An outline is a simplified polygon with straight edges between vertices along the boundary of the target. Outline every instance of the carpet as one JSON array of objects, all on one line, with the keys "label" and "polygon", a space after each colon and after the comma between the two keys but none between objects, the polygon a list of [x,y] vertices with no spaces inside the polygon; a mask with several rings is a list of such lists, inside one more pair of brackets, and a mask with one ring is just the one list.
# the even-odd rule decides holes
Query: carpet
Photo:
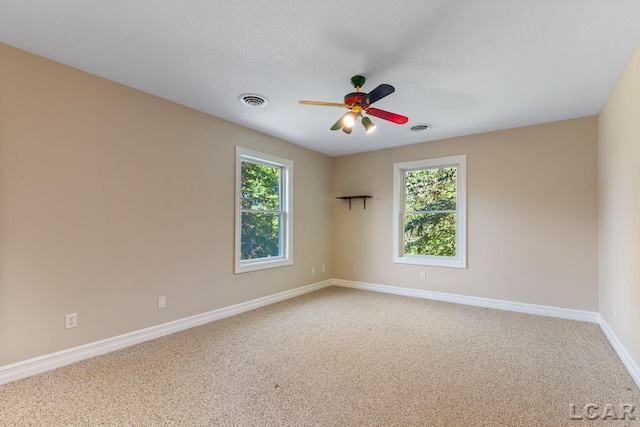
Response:
[{"label": "carpet", "polygon": [[331,287],[83,361],[22,380],[0,386],[0,425],[75,426],[109,425],[258,426],[595,426],[640,425],[640,391],[596,324],[343,288]]}]

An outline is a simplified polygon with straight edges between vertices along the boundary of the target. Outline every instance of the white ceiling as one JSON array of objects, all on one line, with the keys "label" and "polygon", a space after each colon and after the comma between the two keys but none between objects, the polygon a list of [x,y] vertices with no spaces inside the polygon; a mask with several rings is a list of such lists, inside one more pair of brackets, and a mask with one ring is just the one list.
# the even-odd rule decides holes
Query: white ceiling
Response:
[{"label": "white ceiling", "polygon": [[[330,155],[339,155],[597,114],[640,41],[640,0],[491,0],[323,1],[293,0],[249,1],[227,0],[0,0],[0,41],[224,119]],[[328,129],[347,110],[297,104],[302,99],[341,102],[345,94],[353,91],[349,77],[361,73],[368,79],[362,90],[368,92],[383,82],[393,85],[397,91],[373,106],[408,116],[408,124],[398,125],[371,117],[378,126],[375,132],[367,135],[359,124],[350,135]],[[266,107],[252,108],[240,104],[238,95],[257,92],[270,100]],[[410,132],[409,127],[423,123],[434,124],[426,133]]]}]

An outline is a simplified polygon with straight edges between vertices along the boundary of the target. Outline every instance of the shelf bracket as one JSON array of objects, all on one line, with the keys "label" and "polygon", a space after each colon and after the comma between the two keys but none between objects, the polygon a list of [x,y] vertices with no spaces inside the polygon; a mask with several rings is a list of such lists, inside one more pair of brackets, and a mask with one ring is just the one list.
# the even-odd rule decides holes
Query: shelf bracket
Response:
[{"label": "shelf bracket", "polygon": [[372,196],[368,195],[356,195],[352,196],[344,196],[336,197],[336,199],[338,199],[347,200],[349,204],[349,210],[353,209],[352,208],[352,199],[362,199],[363,201],[363,208],[366,209],[366,199],[368,198],[372,198]]}]

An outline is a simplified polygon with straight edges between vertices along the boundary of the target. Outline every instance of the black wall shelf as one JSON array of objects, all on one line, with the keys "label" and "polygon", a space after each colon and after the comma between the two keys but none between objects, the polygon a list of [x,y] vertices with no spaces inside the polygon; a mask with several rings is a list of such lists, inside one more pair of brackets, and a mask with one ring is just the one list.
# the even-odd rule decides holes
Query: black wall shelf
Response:
[{"label": "black wall shelf", "polygon": [[363,201],[363,206],[365,210],[366,208],[366,199],[368,198],[372,198],[372,196],[368,195],[355,195],[351,196],[346,196],[336,197],[336,199],[348,200],[349,204],[349,210],[351,210],[351,203],[352,199],[362,199]]}]

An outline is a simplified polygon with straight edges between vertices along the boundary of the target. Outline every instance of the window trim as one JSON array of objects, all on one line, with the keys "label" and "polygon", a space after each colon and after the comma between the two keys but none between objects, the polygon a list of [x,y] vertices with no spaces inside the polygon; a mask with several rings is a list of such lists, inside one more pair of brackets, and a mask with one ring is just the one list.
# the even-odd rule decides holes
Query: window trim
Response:
[{"label": "window trim", "polygon": [[[293,206],[292,202],[293,186],[293,161],[242,147],[236,145],[235,180],[235,247],[234,251],[235,267],[235,274],[285,266],[293,264]],[[277,257],[261,258],[254,260],[241,260],[241,223],[242,219],[241,198],[241,165],[243,160],[276,167],[282,168],[281,187],[282,233],[280,244],[281,254]]]},{"label": "window trim", "polygon": [[[393,168],[393,261],[395,263],[458,268],[467,268],[466,259],[467,244],[466,221],[466,155],[453,156],[420,160],[407,162],[394,163]],[[419,255],[410,255],[404,254],[404,200],[405,192],[404,171],[450,167],[457,166],[456,230],[456,257],[450,257]]]}]

